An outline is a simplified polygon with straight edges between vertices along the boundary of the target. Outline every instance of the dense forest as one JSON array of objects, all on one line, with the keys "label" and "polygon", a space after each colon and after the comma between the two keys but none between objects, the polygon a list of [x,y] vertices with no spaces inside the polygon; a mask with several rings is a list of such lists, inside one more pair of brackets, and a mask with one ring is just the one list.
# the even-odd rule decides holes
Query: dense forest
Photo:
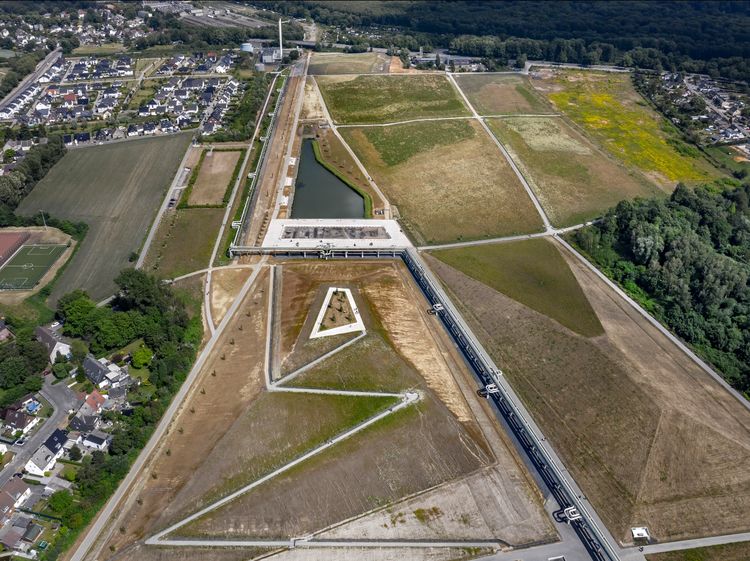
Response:
[{"label": "dense forest", "polygon": [[574,233],[573,241],[603,269],[653,314],[723,372],[727,381],[739,390],[748,393],[750,387],[750,183],[736,189],[717,192],[707,188],[689,189],[680,184],[668,200],[654,199],[621,202],[607,213],[601,222]]},{"label": "dense forest", "polygon": [[[746,80],[750,77],[750,4],[742,2],[607,1],[539,1],[507,0],[480,2],[463,1],[409,2],[355,2],[305,1],[287,2],[269,1],[256,3],[298,17],[309,16],[322,23],[341,26],[382,26],[383,40],[404,48],[422,45],[449,47],[461,54],[501,59],[524,55],[528,58],[584,64],[608,63],[647,68],[704,72],[733,79]],[[371,39],[372,46],[390,46]],[[395,27],[402,33],[388,30]]]}]

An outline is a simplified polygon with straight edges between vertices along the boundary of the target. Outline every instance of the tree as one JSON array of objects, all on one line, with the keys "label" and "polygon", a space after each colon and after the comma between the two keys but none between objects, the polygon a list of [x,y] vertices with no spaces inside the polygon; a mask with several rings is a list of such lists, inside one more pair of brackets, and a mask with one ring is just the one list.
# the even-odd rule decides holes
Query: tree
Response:
[{"label": "tree", "polygon": [[80,449],[77,445],[74,445],[70,450],[69,454],[69,458],[73,461],[80,461],[82,457],[82,453]]},{"label": "tree", "polygon": [[150,363],[153,353],[146,345],[142,345],[133,353],[132,360],[132,364],[135,369],[140,369],[146,366]]}]

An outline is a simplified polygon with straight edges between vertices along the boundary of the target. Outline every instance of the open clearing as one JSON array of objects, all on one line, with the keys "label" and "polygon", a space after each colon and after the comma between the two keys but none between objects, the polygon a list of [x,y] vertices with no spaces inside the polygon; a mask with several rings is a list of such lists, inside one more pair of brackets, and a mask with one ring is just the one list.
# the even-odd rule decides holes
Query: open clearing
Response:
[{"label": "open clearing", "polygon": [[626,164],[642,171],[662,188],[669,191],[679,182],[701,182],[719,176],[719,172],[704,159],[695,147],[689,146],[680,140],[678,131],[649,107],[640,95],[633,89],[629,74],[601,73],[586,71],[545,71],[535,74],[534,85],[546,94],[559,110],[579,125],[605,148]]},{"label": "open clearing", "polygon": [[434,256],[452,267],[527,306],[557,321],[571,330],[588,337],[597,336],[603,333],[601,324],[571,271],[555,246],[545,239],[533,239],[519,242],[478,246],[443,250],[432,252]]},{"label": "open clearing", "polygon": [[745,542],[723,545],[657,554],[646,555],[647,561],[747,561],[750,557],[750,542]]},{"label": "open clearing", "polygon": [[124,267],[128,266],[130,254],[139,250],[191,138],[190,134],[175,135],[71,150],[49,172],[23,201],[18,208],[19,214],[32,215],[44,209],[59,218],[87,222],[89,230],[79,249],[53,289],[51,299],[54,303],[60,296],[77,288],[84,289],[96,300],[108,297],[116,289],[113,280]]},{"label": "open clearing", "polygon": [[[412,388],[419,388],[425,397],[417,403],[388,417],[287,472],[263,484],[226,505],[175,531],[176,536],[254,537],[269,538],[307,534],[398,502],[401,498],[473,473],[487,494],[494,494],[481,480],[486,475],[513,484],[495,499],[504,505],[502,509],[487,508],[484,499],[450,506],[454,488],[437,489],[421,499],[433,505],[426,508],[440,519],[445,508],[445,521],[455,518],[464,522],[425,530],[428,536],[491,535],[515,544],[550,538],[552,533],[512,455],[494,432],[485,438],[486,403],[475,398],[471,386],[466,393],[452,373],[469,376],[464,367],[451,356],[447,342],[430,335],[432,321],[415,302],[416,291],[401,263],[351,265],[347,263],[303,264],[284,264],[282,290],[297,287],[296,295],[280,294],[276,307],[285,326],[300,316],[318,316],[316,305],[299,315],[296,303],[315,301],[316,295],[329,286],[348,286],[358,293],[368,329],[373,328],[381,350],[400,356],[399,371]],[[226,444],[236,452],[252,433],[255,445],[263,448],[268,441],[271,457],[285,453],[276,441],[294,443],[307,436],[315,426],[341,407],[326,395],[326,410],[310,402],[312,396],[269,395],[290,400],[287,406],[278,401],[268,405],[268,414],[252,413],[269,394],[264,394],[248,409],[248,416],[257,415],[259,426],[238,426],[236,442]],[[379,376],[383,353],[359,351],[359,370]],[[380,532],[378,516],[359,520],[357,535]],[[316,366],[311,375],[329,375],[329,359]],[[262,470],[264,459],[249,462],[245,470]],[[350,385],[338,362],[334,367],[343,386]],[[213,465],[206,475],[236,469]],[[287,415],[307,422],[286,424]],[[503,465],[495,471],[476,472],[492,465]],[[415,501],[404,508],[414,508],[420,517],[421,508]],[[346,523],[338,529],[339,535],[348,535]],[[381,377],[382,389],[395,390]],[[274,429],[281,429],[281,435],[266,438]],[[275,423],[259,422],[272,414]],[[420,441],[419,451],[407,443]],[[469,515],[481,506],[482,514]],[[304,320],[298,333],[304,337]],[[468,510],[453,513],[452,508]],[[361,338],[350,349],[364,342]],[[334,388],[340,388],[334,376]]]},{"label": "open clearing", "polygon": [[[357,377],[364,371],[377,378],[384,362],[386,371],[377,383],[385,390],[398,391],[404,386],[420,388],[423,398],[205,516],[177,530],[174,535],[288,537],[336,526],[337,535],[385,537],[403,532],[419,537],[423,510],[431,520],[423,535],[478,539],[498,539],[516,545],[553,540],[555,534],[540,504],[538,492],[496,423],[485,401],[475,397],[472,378],[436,321],[424,311],[425,304],[402,263],[289,262],[277,266],[281,293],[274,295],[275,318],[285,327],[298,326],[281,346],[295,349],[295,339],[308,336],[304,328],[317,313],[316,298],[330,286],[351,287],[373,343],[369,349],[359,348]],[[143,548],[140,540],[320,443],[398,399],[390,397],[363,397],[267,392],[263,383],[268,277],[264,272],[227,328],[177,418],[113,524],[117,529],[101,551],[119,559],[163,559],[159,557],[139,557],[139,552],[162,551],[165,560],[182,559],[174,548]],[[346,371],[326,360],[309,372],[322,378],[336,371],[343,386],[350,386]],[[392,532],[384,532],[381,522],[388,506],[403,504]],[[442,550],[411,550],[413,559],[449,559]],[[304,553],[289,552],[288,559],[307,558]],[[247,559],[263,553],[259,550],[247,550]],[[373,559],[379,559],[383,550],[372,550]],[[309,303],[300,313],[299,303]]]},{"label": "open clearing", "polygon": [[[587,339],[562,325],[440,261],[431,256],[426,256],[483,344],[497,362],[617,540],[629,541],[629,527],[647,526],[653,536],[662,541],[747,531],[750,502],[750,413],[579,262],[562,253],[605,330],[603,335]],[[524,254],[518,253],[504,263],[510,268]],[[500,267],[495,261],[487,266]],[[473,272],[482,265],[473,264]]]},{"label": "open clearing", "polygon": [[560,227],[581,223],[598,216],[621,200],[658,195],[659,191],[642,177],[626,170],[612,161],[581,135],[572,129],[559,117],[543,118],[521,118],[487,119],[487,123],[504,145],[533,188],[553,224]]},{"label": "open clearing", "polygon": [[206,149],[196,180],[189,195],[188,202],[189,206],[216,205],[222,205],[235,168],[241,156],[241,151],[212,150]]},{"label": "open clearing", "polygon": [[403,224],[418,245],[476,239],[539,231],[542,227],[541,220],[519,181],[493,142],[477,122],[460,120],[414,123],[385,127],[351,128],[340,129],[342,134],[392,204],[396,205]]},{"label": "open clearing", "polygon": [[188,208],[168,212],[163,218],[144,264],[144,270],[155,273],[163,278],[172,278],[207,267],[224,213],[224,208]]},{"label": "open clearing", "polygon": [[312,75],[341,74],[379,74],[388,72],[390,64],[390,57],[382,53],[369,52],[367,53],[332,53],[314,52],[307,72]]},{"label": "open clearing", "polygon": [[552,109],[549,105],[534,89],[527,77],[518,75],[482,74],[483,73],[463,74],[458,73],[454,76],[460,87],[476,110],[481,115],[526,114],[552,113]]},{"label": "open clearing", "polygon": [[308,76],[305,81],[303,103],[300,115],[300,120],[321,120],[325,118],[322,102],[318,89],[316,86],[313,78]]},{"label": "open clearing", "polygon": [[469,112],[459,97],[458,93],[444,75],[430,75],[333,77],[317,77],[317,82],[332,118],[338,124],[361,124],[394,122],[425,117],[438,117],[469,116]]}]

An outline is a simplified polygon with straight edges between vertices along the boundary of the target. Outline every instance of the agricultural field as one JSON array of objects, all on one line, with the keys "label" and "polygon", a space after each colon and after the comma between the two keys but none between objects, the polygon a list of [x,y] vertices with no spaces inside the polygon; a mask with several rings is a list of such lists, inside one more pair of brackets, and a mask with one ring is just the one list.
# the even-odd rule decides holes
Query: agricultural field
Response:
[{"label": "agricultural field", "polygon": [[187,201],[189,206],[223,205],[225,194],[229,187],[235,169],[242,155],[242,151],[214,150],[205,150],[201,159],[200,168],[190,191]]},{"label": "agricultural field", "polygon": [[79,288],[86,290],[96,300],[105,298],[112,294],[115,287],[113,280],[121,269],[129,265],[131,254],[139,250],[168,187],[190,142],[191,134],[177,135],[70,150],[49,172],[22,202],[18,209],[21,215],[31,215],[44,208],[59,218],[87,222],[89,230],[79,249],[54,287],[51,297],[52,302],[67,292]]},{"label": "agricultural field", "polygon": [[168,212],[163,218],[144,264],[144,270],[154,273],[164,278],[173,278],[208,266],[215,241],[225,212],[223,208],[187,208]]},{"label": "agricultural field", "polygon": [[744,542],[692,549],[656,554],[646,555],[647,561],[747,561],[750,557],[750,542],[746,541]]},{"label": "agricultural field", "polygon": [[[559,251],[569,270],[563,275],[550,269],[559,265],[539,266],[540,252],[523,241],[515,252],[504,245],[487,246],[478,252],[428,254],[427,261],[442,281],[476,334],[507,377],[616,539],[628,543],[631,526],[646,526],[659,542],[748,530],[746,513],[750,507],[750,475],[744,467],[750,460],[750,413],[666,338],[617,296],[592,272],[554,242],[543,241]],[[582,323],[574,323],[575,331],[563,325],[575,319],[576,307],[590,315],[589,306],[604,329],[602,334],[581,329]],[[514,287],[508,277],[525,278],[529,291]],[[555,299],[577,303],[561,313],[560,306],[550,307]],[[516,270],[494,278],[503,267]],[[587,305],[576,295],[581,291],[586,297]],[[572,273],[579,287],[569,282]]]},{"label": "agricultural field", "polygon": [[541,230],[541,220],[516,176],[492,141],[475,121],[458,120],[414,123],[384,127],[342,128],[340,132],[391,203],[397,207],[403,224],[418,245],[477,239],[532,232]]},{"label": "agricultural field", "polygon": [[[122,530],[113,533],[101,551],[115,551],[118,559],[140,559],[142,539],[265,474],[400,401],[399,397],[285,393],[266,390],[263,372],[268,309],[273,310],[273,339],[282,355],[297,354],[318,312],[319,295],[332,286],[351,288],[368,331],[367,335],[294,379],[283,380],[278,387],[313,387],[314,382],[332,390],[368,386],[376,391],[420,390],[422,398],[285,472],[249,490],[232,501],[173,531],[168,537],[198,535],[203,537],[246,536],[261,539],[305,534],[358,516],[336,528],[337,535],[382,539],[414,536],[501,539],[516,545],[554,539],[555,533],[542,509],[538,492],[495,424],[487,404],[475,397],[473,380],[448,340],[436,320],[425,313],[417,288],[401,263],[289,263],[277,263],[273,291],[265,271],[232,318],[188,399],[117,520],[112,522]],[[397,522],[383,528],[382,521],[395,512],[388,508],[398,508]],[[426,553],[411,550],[414,559],[435,559]],[[402,499],[425,489],[432,489],[417,498]],[[358,367],[355,374],[347,366],[356,358]],[[273,369],[284,360],[270,360]],[[408,443],[422,442],[418,451]],[[246,558],[261,554],[251,549]]]},{"label": "agricultural field", "polygon": [[560,227],[581,223],[598,216],[621,200],[659,195],[660,191],[638,174],[630,172],[616,163],[558,117],[524,118],[487,119],[487,123],[493,132],[504,145],[531,185],[553,224]]},{"label": "agricultural field", "polygon": [[380,74],[388,72],[390,64],[390,57],[382,53],[369,52],[365,53],[336,53],[314,52],[307,72],[312,75],[360,74]]},{"label": "agricultural field", "polygon": [[541,114],[552,113],[552,109],[547,101],[543,99],[530,83],[526,76],[507,74],[509,75],[497,74],[468,73],[466,74],[456,74],[455,78],[459,86],[477,112],[481,115],[532,114]]},{"label": "agricultural field", "polygon": [[608,151],[628,166],[639,170],[666,191],[671,191],[677,182],[696,183],[708,181],[718,177],[720,173],[707,162],[696,148],[682,141],[677,130],[647,105],[646,101],[635,91],[631,83],[629,74],[601,73],[586,71],[547,72],[538,73],[533,83],[558,109],[588,133]]},{"label": "agricultural field", "polygon": [[469,112],[461,100],[458,93],[444,75],[379,76],[375,75],[351,77],[317,77],[316,80],[332,118],[337,124],[363,124],[395,122],[426,117],[438,117],[469,116]]}]

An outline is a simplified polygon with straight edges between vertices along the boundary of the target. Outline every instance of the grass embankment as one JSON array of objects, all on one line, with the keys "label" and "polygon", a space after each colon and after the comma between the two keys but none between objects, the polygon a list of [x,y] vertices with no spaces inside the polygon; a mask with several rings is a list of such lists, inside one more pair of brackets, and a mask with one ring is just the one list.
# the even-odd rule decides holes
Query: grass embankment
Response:
[{"label": "grass embankment", "polygon": [[365,218],[372,218],[373,214],[373,205],[372,198],[369,193],[356,185],[344,174],[339,171],[336,167],[326,161],[323,157],[317,140],[313,140],[312,145],[316,160],[320,164],[363,198],[365,210],[364,211]]},{"label": "grass embankment", "polygon": [[623,199],[659,195],[660,191],[638,173],[629,172],[606,156],[586,139],[558,117],[486,119],[493,132],[505,146],[535,191],[552,222],[559,227],[574,225],[597,217]]},{"label": "grass embankment", "polygon": [[747,541],[738,543],[699,548],[656,554],[646,555],[647,561],[747,561],[750,557],[750,542]]},{"label": "grass embankment", "polygon": [[524,114],[532,113],[536,114],[553,112],[549,104],[536,93],[526,77],[518,75],[508,75],[486,74],[476,73],[478,74],[459,74],[455,76],[457,82],[477,112],[481,115]]},{"label": "grass embankment", "polygon": [[433,255],[450,266],[527,306],[555,320],[579,334],[590,337],[602,334],[603,330],[600,322],[568,266],[554,245],[543,238],[516,242],[434,251]]},{"label": "grass embankment", "polygon": [[541,220],[526,193],[513,172],[492,141],[476,122],[465,120],[447,120],[404,124],[384,127],[342,128],[341,133],[390,202],[397,207],[403,224],[418,245],[468,240],[539,231],[541,227]]},{"label": "grass embankment", "polygon": [[662,188],[671,189],[678,182],[696,183],[714,179],[721,175],[702,156],[697,148],[684,142],[677,129],[653,111],[633,88],[629,76],[625,74],[585,72],[564,72],[558,74],[554,81],[555,90],[548,93],[549,99],[565,114],[600,142],[602,146],[625,163],[640,170],[657,182]]},{"label": "grass embankment", "polygon": [[469,112],[461,100],[457,92],[445,76],[435,75],[382,76],[372,75],[357,77],[349,80],[318,78],[318,85],[333,119],[340,124],[364,124],[394,122],[424,117],[469,116]]}]

